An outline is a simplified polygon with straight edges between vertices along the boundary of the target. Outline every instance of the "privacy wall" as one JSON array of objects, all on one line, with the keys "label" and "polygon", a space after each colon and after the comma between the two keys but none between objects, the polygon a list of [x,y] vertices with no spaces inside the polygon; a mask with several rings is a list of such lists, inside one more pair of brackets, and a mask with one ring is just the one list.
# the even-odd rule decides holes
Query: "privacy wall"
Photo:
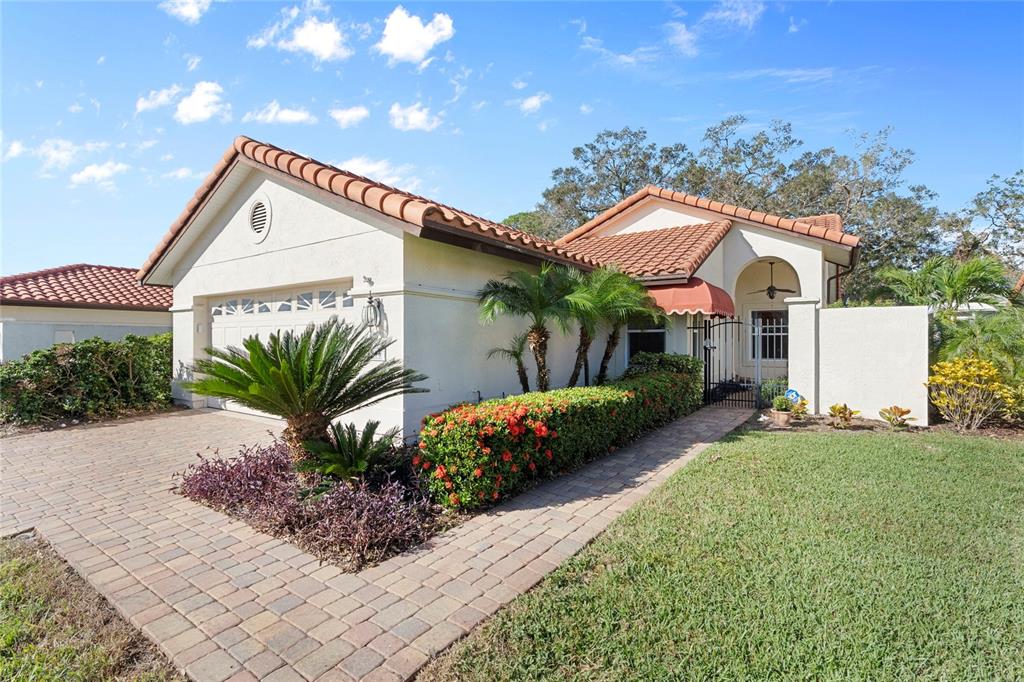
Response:
[{"label": "privacy wall", "polygon": [[911,409],[917,425],[928,425],[928,398],[927,394],[929,314],[927,307],[869,307],[822,309],[815,298],[792,298],[785,300],[789,308],[789,384],[808,400],[811,412],[825,414],[833,403],[845,403],[868,419],[879,419],[878,410],[895,404]]}]

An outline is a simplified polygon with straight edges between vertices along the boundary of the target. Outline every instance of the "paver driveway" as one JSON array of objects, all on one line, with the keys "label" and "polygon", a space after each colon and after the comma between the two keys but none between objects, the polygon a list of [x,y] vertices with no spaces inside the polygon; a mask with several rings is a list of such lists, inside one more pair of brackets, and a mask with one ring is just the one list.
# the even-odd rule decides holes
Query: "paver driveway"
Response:
[{"label": "paver driveway", "polygon": [[195,680],[288,680],[407,679],[436,654],[517,595],[525,591],[604,529],[609,523],[698,452],[748,418],[750,411],[706,408],[572,474],[548,482],[436,538],[420,548],[356,574],[346,574],[292,546],[170,492],[172,473],[182,470],[199,450],[211,445],[229,456],[240,444],[266,440],[277,423],[209,411],[188,411],[132,421],[20,436],[0,441],[3,468],[0,486],[0,528],[5,534],[33,526],[81,573]]}]

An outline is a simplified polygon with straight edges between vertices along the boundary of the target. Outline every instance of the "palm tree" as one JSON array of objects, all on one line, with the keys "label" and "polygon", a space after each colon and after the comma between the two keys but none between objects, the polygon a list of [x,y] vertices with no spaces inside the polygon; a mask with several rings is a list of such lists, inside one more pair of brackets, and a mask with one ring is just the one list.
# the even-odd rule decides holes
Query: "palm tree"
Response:
[{"label": "palm tree", "polygon": [[1024,382],[1024,308],[1005,306],[993,313],[980,313],[969,319],[944,321],[940,323],[941,344],[938,351],[938,359],[944,361],[960,356],[977,356],[990,361],[998,367],[1005,381],[1013,384]]},{"label": "palm tree", "polygon": [[643,321],[655,324],[670,324],[670,318],[657,304],[642,284],[622,273],[612,271],[611,280],[606,287],[612,292],[601,312],[601,321],[610,327],[596,382],[601,385],[606,381],[610,362],[620,341],[622,327],[630,321]]},{"label": "palm tree", "polygon": [[565,269],[557,267],[549,263],[543,263],[538,272],[515,271],[507,273],[503,280],[489,280],[478,293],[481,320],[485,323],[493,321],[499,314],[529,318],[530,326],[526,333],[526,340],[534,356],[536,367],[536,384],[539,391],[548,391],[550,383],[550,371],[546,363],[547,346],[551,335],[547,325],[553,321],[562,331],[566,331],[571,315],[570,305],[567,299],[572,290],[572,285]]},{"label": "palm tree", "polygon": [[523,393],[530,392],[528,375],[524,363],[524,359],[527,343],[527,333],[522,333],[514,336],[509,346],[505,347],[496,347],[489,350],[486,357],[490,359],[496,356],[500,356],[507,359],[515,364],[518,377]]},{"label": "palm tree", "polygon": [[926,261],[919,270],[915,271],[887,268],[881,271],[882,290],[878,293],[891,296],[899,303],[933,306],[940,314],[955,311],[965,305],[973,303],[999,305],[1005,301],[1014,299],[1013,290],[1004,267],[998,260],[990,257],[974,257],[960,262],[945,256],[937,256]]},{"label": "palm tree", "polygon": [[301,334],[289,330],[281,334],[271,334],[266,342],[250,336],[242,342],[243,348],[206,348],[209,358],[196,360],[193,370],[202,378],[184,385],[186,389],[204,395],[231,400],[250,408],[284,418],[288,423],[283,435],[294,460],[299,461],[306,457],[303,441],[326,441],[328,429],[333,420],[343,414],[401,394],[426,392],[412,384],[426,379],[425,375],[403,367],[398,360],[389,360],[369,366],[393,341],[379,336],[364,326],[357,327],[333,317],[319,325],[310,324]]}]

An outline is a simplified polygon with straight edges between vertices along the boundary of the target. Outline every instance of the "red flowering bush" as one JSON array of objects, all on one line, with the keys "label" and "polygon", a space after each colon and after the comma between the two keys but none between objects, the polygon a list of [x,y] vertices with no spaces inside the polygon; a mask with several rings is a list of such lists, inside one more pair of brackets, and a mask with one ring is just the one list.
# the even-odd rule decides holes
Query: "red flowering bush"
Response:
[{"label": "red flowering bush", "polygon": [[598,387],[573,388],[527,394],[473,404],[460,405],[425,418],[420,436],[419,451],[412,463],[427,476],[430,493],[437,502],[450,507],[477,508],[519,493],[534,479],[558,475],[633,440],[645,432],[695,410],[701,403],[700,367],[694,366],[694,371],[684,373],[658,372],[641,375]]}]

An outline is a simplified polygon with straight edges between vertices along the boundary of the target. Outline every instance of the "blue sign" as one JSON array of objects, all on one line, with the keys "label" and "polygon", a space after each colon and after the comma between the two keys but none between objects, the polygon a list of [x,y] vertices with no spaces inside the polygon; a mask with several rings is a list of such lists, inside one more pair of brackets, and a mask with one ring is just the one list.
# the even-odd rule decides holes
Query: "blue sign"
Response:
[{"label": "blue sign", "polygon": [[790,400],[793,404],[797,404],[801,398],[800,394],[794,389],[790,388],[784,394],[786,398]]}]

